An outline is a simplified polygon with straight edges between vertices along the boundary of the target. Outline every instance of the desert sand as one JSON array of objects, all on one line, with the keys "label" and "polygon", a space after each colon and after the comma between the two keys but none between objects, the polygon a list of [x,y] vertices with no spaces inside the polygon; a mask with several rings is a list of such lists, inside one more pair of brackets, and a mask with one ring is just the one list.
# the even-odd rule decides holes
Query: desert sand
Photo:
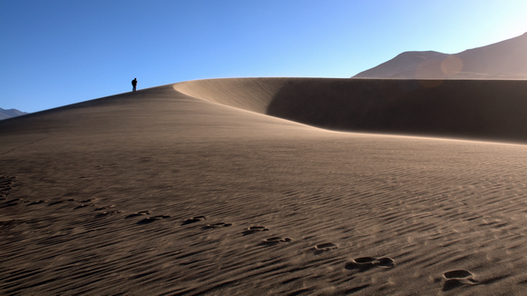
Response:
[{"label": "desert sand", "polygon": [[525,295],[527,288],[527,151],[525,130],[527,81],[440,81],[290,78],[255,78],[190,81],[113,96],[0,121],[0,295]]}]

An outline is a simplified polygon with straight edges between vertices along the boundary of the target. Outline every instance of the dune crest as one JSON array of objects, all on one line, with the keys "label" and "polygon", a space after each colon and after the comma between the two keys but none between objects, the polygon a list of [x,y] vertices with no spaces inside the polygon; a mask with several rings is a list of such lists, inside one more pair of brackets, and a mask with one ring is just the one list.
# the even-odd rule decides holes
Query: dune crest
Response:
[{"label": "dune crest", "polygon": [[527,141],[527,81],[483,80],[350,79],[292,78],[247,78],[245,79],[219,79],[183,82],[173,85],[176,90],[190,96],[213,102],[332,130],[386,133],[522,142]]}]

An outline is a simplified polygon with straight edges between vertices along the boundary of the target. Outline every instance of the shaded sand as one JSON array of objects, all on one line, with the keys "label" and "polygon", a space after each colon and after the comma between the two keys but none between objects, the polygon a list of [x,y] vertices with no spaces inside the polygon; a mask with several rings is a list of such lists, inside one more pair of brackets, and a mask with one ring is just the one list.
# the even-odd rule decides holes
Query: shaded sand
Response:
[{"label": "shaded sand", "polygon": [[231,106],[329,129],[388,133],[397,134],[429,135],[447,137],[498,140],[512,142],[527,142],[527,80],[415,80],[375,79],[264,78],[252,79],[225,79],[192,81],[176,84],[175,89],[188,95]]},{"label": "shaded sand", "polygon": [[[249,79],[187,82],[128,93],[2,121],[0,125],[0,294],[13,295],[120,295],[522,295],[527,288],[527,198],[526,146],[485,142],[333,132],[266,115],[280,90],[303,79]],[[321,86],[341,80],[318,81],[321,94],[336,91]]]}]

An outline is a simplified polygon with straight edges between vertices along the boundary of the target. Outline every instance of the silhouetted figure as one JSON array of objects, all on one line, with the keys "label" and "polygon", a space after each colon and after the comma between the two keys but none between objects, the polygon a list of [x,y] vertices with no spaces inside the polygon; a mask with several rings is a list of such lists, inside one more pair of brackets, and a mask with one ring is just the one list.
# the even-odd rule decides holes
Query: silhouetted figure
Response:
[{"label": "silhouetted figure", "polygon": [[133,91],[136,91],[137,80],[135,77],[133,81],[132,79],[132,83],[131,81],[133,87]]}]

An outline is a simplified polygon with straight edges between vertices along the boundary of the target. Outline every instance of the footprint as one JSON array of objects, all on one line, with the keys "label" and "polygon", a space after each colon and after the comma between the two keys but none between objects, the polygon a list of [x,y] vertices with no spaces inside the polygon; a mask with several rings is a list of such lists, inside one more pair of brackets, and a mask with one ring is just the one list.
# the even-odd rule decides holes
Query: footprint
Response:
[{"label": "footprint", "polygon": [[108,206],[104,206],[98,207],[95,209],[94,210],[94,211],[98,211],[108,209],[115,207],[114,205],[110,205]]},{"label": "footprint", "polygon": [[443,276],[445,280],[443,287],[443,291],[449,291],[456,288],[467,285],[473,285],[478,282],[474,279],[474,275],[470,271],[464,270],[454,270],[443,273]]},{"label": "footprint", "polygon": [[82,203],[88,203],[93,202],[97,200],[97,198],[88,198],[90,199],[85,199],[78,202]]},{"label": "footprint", "polygon": [[[92,206],[96,206],[92,203],[87,204],[89,203],[83,203],[73,209],[78,209],[87,207]],[[58,203],[57,201],[56,203]]]},{"label": "footprint", "polygon": [[244,230],[243,235],[247,235],[252,234],[258,232],[269,231],[269,229],[263,226],[252,226],[250,227],[245,229],[245,232]]},{"label": "footprint", "polygon": [[18,201],[10,201],[12,202],[8,202],[7,206],[9,207],[10,206],[15,206],[20,204],[20,202]]},{"label": "footprint", "polygon": [[205,216],[195,216],[197,217],[190,218],[185,221],[184,221],[182,225],[185,225],[198,222],[207,220]]},{"label": "footprint", "polygon": [[136,223],[139,224],[148,224],[159,220],[166,219],[172,217],[169,215],[159,215],[155,216],[149,217],[143,219]]},{"label": "footprint", "polygon": [[0,177],[0,188],[9,186],[13,184],[16,179],[16,177],[11,177],[3,175],[1,176]]},{"label": "footprint", "polygon": [[393,268],[395,265],[394,260],[390,258],[386,257],[379,258],[369,257],[359,257],[361,258],[356,258],[351,261],[347,263],[346,262],[345,268],[350,270],[352,269],[367,270],[374,267],[389,268]]},{"label": "footprint", "polygon": [[5,202],[6,206],[14,206],[24,202],[24,199],[22,198],[13,198],[15,199],[8,200]]},{"label": "footprint", "polygon": [[393,259],[386,257],[381,258],[377,259],[376,263],[376,267],[377,266],[384,268],[393,268],[395,265],[395,263]]},{"label": "footprint", "polygon": [[1,220],[0,218],[0,227],[6,227],[11,228],[16,226],[22,224],[26,223],[26,221],[19,219],[15,219]]},{"label": "footprint", "polygon": [[144,210],[142,211],[136,212],[132,214],[126,216],[125,219],[141,216],[148,215],[150,215],[150,211],[148,210]]},{"label": "footprint", "polygon": [[468,278],[472,278],[473,276],[474,275],[470,272],[466,270],[454,270],[443,273],[443,277],[446,279],[453,279]]},{"label": "footprint", "polygon": [[102,217],[111,215],[121,213],[121,211],[119,210],[113,210],[111,211],[105,211],[97,214],[96,217]]},{"label": "footprint", "polygon": [[51,202],[47,205],[50,206],[62,203],[63,202],[65,201],[62,200],[58,200]]},{"label": "footprint", "polygon": [[230,223],[218,222],[220,223],[208,224],[202,227],[202,229],[212,229],[225,227],[229,227],[233,225],[234,224]]},{"label": "footprint", "polygon": [[263,240],[264,241],[259,244],[262,245],[275,245],[279,243],[286,242],[291,242],[292,240],[292,239],[287,237],[283,238],[278,236],[274,236]]},{"label": "footprint", "polygon": [[354,259],[350,262],[346,263],[345,268],[348,269],[354,269],[365,270],[370,269],[376,266],[377,259],[373,257],[359,257],[361,258],[356,258]]},{"label": "footprint", "polygon": [[9,200],[8,201],[6,197],[6,199],[5,203],[1,206],[2,208],[7,207],[14,206],[18,205],[22,203],[28,203],[28,201],[24,201],[24,199],[22,198],[16,198]]},{"label": "footprint", "polygon": [[1,177],[0,175],[0,196],[2,197],[6,197],[8,194],[9,196],[9,190],[15,188],[14,185],[17,178],[15,177],[11,177],[2,175]]},{"label": "footprint", "polygon": [[39,204],[44,203],[48,202],[47,201],[47,200],[40,199],[42,200],[39,200],[29,203],[28,206],[31,205]]},{"label": "footprint", "polygon": [[321,253],[335,249],[338,249],[338,245],[337,245],[333,243],[323,243],[315,246],[314,249],[315,254],[321,254]]}]

